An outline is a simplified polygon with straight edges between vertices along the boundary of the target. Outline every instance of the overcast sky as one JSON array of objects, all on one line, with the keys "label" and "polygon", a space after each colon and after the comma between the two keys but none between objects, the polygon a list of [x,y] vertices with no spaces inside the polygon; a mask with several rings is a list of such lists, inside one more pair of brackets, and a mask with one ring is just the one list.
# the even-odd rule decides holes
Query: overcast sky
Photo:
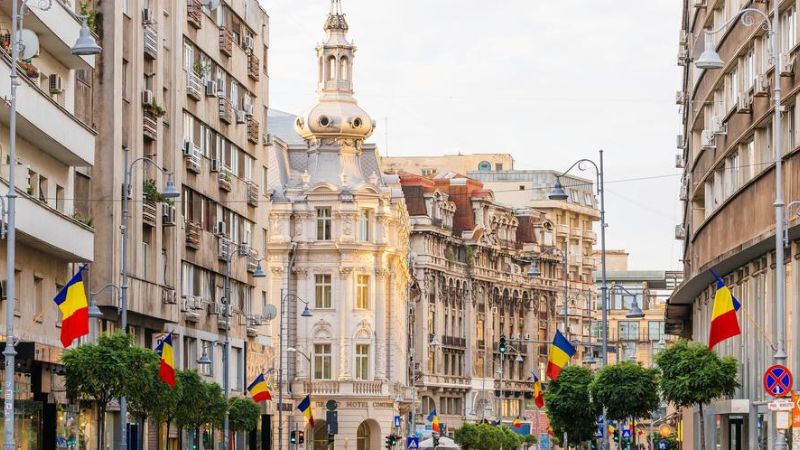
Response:
[{"label": "overcast sky", "polygon": [[[676,64],[681,7],[676,0],[505,0],[499,1],[457,0],[341,0],[350,26],[350,36],[359,48],[354,66],[355,93],[360,103],[378,123],[378,129],[372,139],[386,155],[386,117],[389,122],[388,152],[391,156],[489,152],[511,153],[518,169],[565,169],[579,158],[597,158],[597,149],[605,149],[608,248],[624,248],[631,253],[630,269],[675,269],[682,255],[680,243],[674,240],[674,226],[682,221],[677,195],[681,172],[674,167],[679,120],[674,94],[680,87],[680,73]],[[324,36],[322,28],[331,0],[261,0],[271,17],[270,76],[270,107],[299,114],[313,103],[316,77],[315,46]]]}]

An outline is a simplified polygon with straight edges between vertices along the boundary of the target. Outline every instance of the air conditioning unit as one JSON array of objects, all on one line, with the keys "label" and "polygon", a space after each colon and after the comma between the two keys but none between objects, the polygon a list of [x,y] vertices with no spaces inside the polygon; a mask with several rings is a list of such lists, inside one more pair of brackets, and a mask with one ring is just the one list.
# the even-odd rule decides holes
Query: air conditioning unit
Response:
[{"label": "air conditioning unit", "polygon": [[142,11],[142,20],[144,24],[149,24],[153,22],[153,16],[154,14],[152,9],[150,8],[144,8]]},{"label": "air conditioning unit", "polygon": [[144,90],[142,93],[142,104],[148,106],[152,106],[154,101],[154,95],[152,91],[150,90]]},{"label": "air conditioning unit", "polygon": [[221,161],[222,160],[216,159],[212,159],[211,162],[211,172],[218,172],[220,171],[222,166]]},{"label": "air conditioning unit", "polygon": [[706,0],[692,0],[692,3],[695,8],[702,8],[706,7]]},{"label": "air conditioning unit", "polygon": [[252,49],[254,45],[254,41],[253,37],[249,35],[245,35],[243,40],[244,48],[247,49]]},{"label": "air conditioning unit", "polygon": [[676,225],[675,230],[675,239],[678,240],[685,240],[686,238],[686,229],[682,226],[684,225]]},{"label": "air conditioning unit", "polygon": [[676,136],[676,145],[678,149],[684,149],[686,148],[686,144],[684,135],[680,134]]},{"label": "air conditioning unit", "polygon": [[685,30],[680,30],[679,41],[679,46],[682,47],[687,47],[688,45],[688,32]]},{"label": "air conditioning unit", "polygon": [[781,55],[780,76],[789,76],[793,75],[794,69],[794,58],[788,53],[782,53]]},{"label": "air conditioning unit", "polygon": [[249,244],[245,243],[243,243],[238,246],[238,254],[241,256],[249,256],[251,248]]},{"label": "air conditioning unit", "polygon": [[685,47],[680,47],[679,50],[677,60],[677,65],[680,66],[686,66],[687,62],[688,62],[689,56],[688,49]]},{"label": "air conditioning unit", "polygon": [[704,149],[711,149],[715,148],[716,144],[715,139],[716,133],[711,130],[703,130],[701,133],[701,147]]},{"label": "air conditioning unit", "polygon": [[221,303],[213,302],[208,305],[208,313],[212,315],[222,315],[224,312],[224,307]]},{"label": "air conditioning unit", "polygon": [[251,118],[254,114],[254,108],[252,104],[246,104],[244,108],[245,115],[247,118]]},{"label": "air conditioning unit", "polygon": [[686,96],[684,91],[681,90],[676,92],[676,94],[675,101],[677,105],[681,105],[685,102],[685,98]]},{"label": "air conditioning unit", "polygon": [[679,195],[679,199],[682,201],[688,201],[689,197],[689,187],[687,179],[684,178],[681,185]]},{"label": "air conditioning unit", "polygon": [[187,156],[192,156],[193,146],[192,142],[188,140],[184,140],[183,146],[182,149],[182,155],[186,157]]},{"label": "air conditioning unit", "polygon": [[205,87],[205,95],[208,97],[216,97],[218,94],[216,81],[212,80],[210,80],[206,82]]},{"label": "air conditioning unit", "polygon": [[723,116],[713,116],[711,121],[714,134],[721,135],[727,135],[727,125],[723,121]]},{"label": "air conditioning unit", "polygon": [[679,169],[681,169],[685,168],[685,162],[684,158],[682,154],[676,154],[675,157],[675,167]]},{"label": "air conditioning unit", "polygon": [[769,76],[764,74],[760,74],[755,78],[754,95],[757,96],[769,96],[770,85],[769,80]]},{"label": "air conditioning unit", "polygon": [[263,145],[272,145],[273,143],[273,138],[271,133],[266,133],[262,135],[262,141]]},{"label": "air conditioning unit", "polygon": [[223,221],[218,221],[214,229],[216,235],[223,235],[227,234],[227,227],[225,222]]},{"label": "air conditioning unit", "polygon": [[242,124],[246,123],[247,118],[244,110],[237,110],[236,113],[236,120],[237,124]]},{"label": "air conditioning unit", "polygon": [[741,114],[752,113],[752,108],[753,98],[747,93],[740,93],[737,102],[736,112]]},{"label": "air conditioning unit", "polygon": [[176,210],[175,206],[167,203],[162,203],[162,226],[174,226],[176,223]]},{"label": "air conditioning unit", "polygon": [[61,76],[57,74],[52,74],[48,76],[49,86],[49,90],[50,94],[59,94],[63,92],[63,80]]}]

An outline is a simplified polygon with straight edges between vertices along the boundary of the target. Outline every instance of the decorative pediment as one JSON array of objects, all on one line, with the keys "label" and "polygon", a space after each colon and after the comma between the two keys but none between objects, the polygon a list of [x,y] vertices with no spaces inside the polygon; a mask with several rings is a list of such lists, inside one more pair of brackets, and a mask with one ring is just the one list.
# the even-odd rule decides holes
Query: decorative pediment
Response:
[{"label": "decorative pediment", "polygon": [[313,327],[312,331],[312,335],[313,339],[318,340],[328,340],[333,339],[333,335],[332,328],[331,324],[324,320],[325,319],[320,319]]}]

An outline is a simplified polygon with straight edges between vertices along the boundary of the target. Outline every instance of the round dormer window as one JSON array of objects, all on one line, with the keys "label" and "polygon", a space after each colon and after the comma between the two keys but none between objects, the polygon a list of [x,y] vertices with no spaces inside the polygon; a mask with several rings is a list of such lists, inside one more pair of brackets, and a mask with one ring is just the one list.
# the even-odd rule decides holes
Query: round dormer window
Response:
[{"label": "round dormer window", "polygon": [[330,119],[326,116],[322,116],[319,118],[319,122],[321,126],[326,127],[330,125],[331,123]]},{"label": "round dormer window", "polygon": [[352,124],[353,128],[360,128],[363,124],[363,122],[361,118],[359,117],[355,117],[357,118],[353,119]]},{"label": "round dormer window", "polygon": [[491,165],[492,164],[487,161],[481,161],[478,166],[478,170],[482,172],[486,172],[491,171]]}]

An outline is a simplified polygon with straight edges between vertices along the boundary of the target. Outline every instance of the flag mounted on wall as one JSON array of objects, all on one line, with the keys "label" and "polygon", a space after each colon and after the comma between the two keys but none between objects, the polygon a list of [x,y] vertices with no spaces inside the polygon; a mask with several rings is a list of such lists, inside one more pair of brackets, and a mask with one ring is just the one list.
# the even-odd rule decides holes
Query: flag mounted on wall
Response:
[{"label": "flag mounted on wall", "polygon": [[440,425],[438,415],[435,409],[434,409],[429,413],[428,417],[428,421],[430,421],[432,426],[432,431],[435,432],[439,433],[440,431]]},{"label": "flag mounted on wall", "polygon": [[172,332],[170,332],[159,344],[156,351],[160,358],[159,378],[173,388],[176,386],[176,375],[174,357],[174,349],[172,343]]},{"label": "flag mounted on wall", "polygon": [[260,374],[247,388],[248,392],[256,403],[259,403],[272,400],[271,394],[263,374]]},{"label": "flag mounted on wall", "polygon": [[297,408],[303,415],[307,420],[310,426],[314,428],[314,421],[311,403],[310,395],[307,395],[300,403]]},{"label": "flag mounted on wall", "polygon": [[551,344],[546,372],[547,376],[552,380],[556,380],[564,366],[568,364],[569,360],[576,352],[575,348],[572,345],[563,335],[559,330],[556,330],[556,334],[553,343]]},{"label": "flag mounted on wall", "polygon": [[540,409],[544,407],[543,385],[538,377],[534,373],[533,377],[534,381],[534,398],[536,407]]},{"label": "flag mounted on wall", "polygon": [[88,301],[82,277],[82,273],[87,265],[82,265],[73,277],[58,293],[54,298],[54,301],[58,307],[62,315],[61,334],[60,338],[62,345],[66,348],[70,346],[74,340],[81,337],[89,334]]},{"label": "flag mounted on wall", "polygon": [[737,313],[741,306],[740,302],[734,297],[729,289],[721,278],[712,269],[710,271],[716,279],[716,290],[709,329],[709,349],[713,349],[720,342],[738,335],[741,333],[738,321]]}]

